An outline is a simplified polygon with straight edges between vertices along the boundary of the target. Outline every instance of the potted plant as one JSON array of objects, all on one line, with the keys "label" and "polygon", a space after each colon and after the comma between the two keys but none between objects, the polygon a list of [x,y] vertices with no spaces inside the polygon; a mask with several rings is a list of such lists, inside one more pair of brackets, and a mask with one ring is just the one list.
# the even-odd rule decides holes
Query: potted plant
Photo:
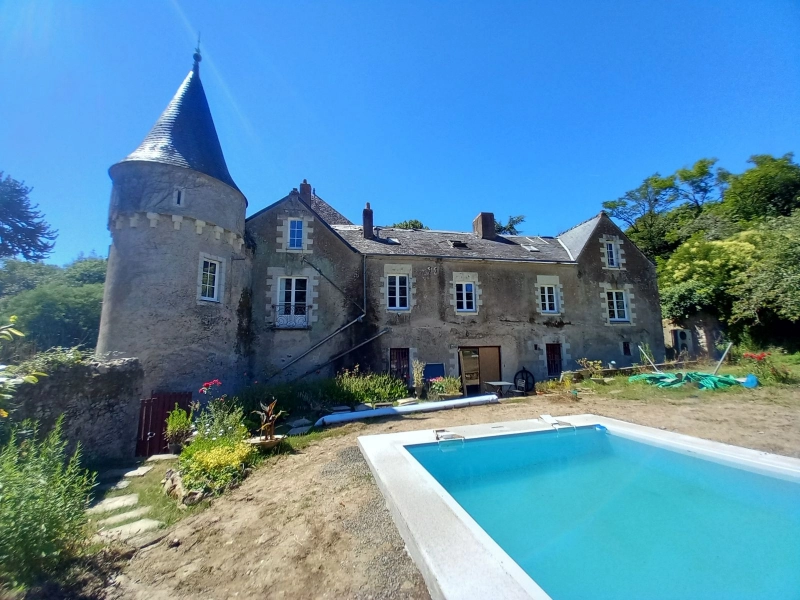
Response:
[{"label": "potted plant", "polygon": [[430,380],[429,394],[437,400],[447,400],[463,397],[461,380],[456,377],[449,376],[447,377],[438,377]]},{"label": "potted plant", "polygon": [[418,399],[422,397],[424,389],[424,369],[425,365],[421,361],[415,360],[412,363],[412,371],[415,394]]},{"label": "potted plant", "polygon": [[181,452],[183,445],[192,433],[192,424],[189,412],[179,407],[176,402],[174,409],[168,413],[166,421],[166,428],[165,435],[170,453],[177,454]]},{"label": "potted plant", "polygon": [[284,436],[279,435],[275,435],[275,424],[278,418],[284,414],[284,411],[274,412],[277,400],[273,399],[273,402],[266,407],[263,403],[259,403],[262,411],[252,411],[259,416],[262,424],[259,428],[259,436],[250,439],[249,441],[252,445],[257,446],[262,449],[269,449],[280,443]]}]

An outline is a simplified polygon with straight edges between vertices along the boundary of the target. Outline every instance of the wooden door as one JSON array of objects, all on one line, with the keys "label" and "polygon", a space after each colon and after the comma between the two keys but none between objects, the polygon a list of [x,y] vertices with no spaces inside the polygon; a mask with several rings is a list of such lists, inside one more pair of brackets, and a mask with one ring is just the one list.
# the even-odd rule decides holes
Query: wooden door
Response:
[{"label": "wooden door", "polygon": [[481,390],[485,392],[488,391],[484,384],[488,381],[501,381],[500,347],[479,347],[479,352],[480,374]]},{"label": "wooden door", "polygon": [[168,444],[164,435],[166,428],[166,420],[168,413],[174,409],[176,404],[181,408],[189,412],[192,398],[192,392],[183,392],[167,393],[152,393],[150,398],[142,399],[140,405],[140,411],[136,451],[136,456],[145,457],[166,452],[168,448]]},{"label": "wooden door", "polygon": [[410,370],[409,349],[407,348],[390,348],[390,374],[405,381],[408,386],[410,384],[409,377]]},{"label": "wooden door", "polygon": [[562,371],[561,344],[548,344],[546,346],[546,355],[548,375],[550,377],[559,377]]}]

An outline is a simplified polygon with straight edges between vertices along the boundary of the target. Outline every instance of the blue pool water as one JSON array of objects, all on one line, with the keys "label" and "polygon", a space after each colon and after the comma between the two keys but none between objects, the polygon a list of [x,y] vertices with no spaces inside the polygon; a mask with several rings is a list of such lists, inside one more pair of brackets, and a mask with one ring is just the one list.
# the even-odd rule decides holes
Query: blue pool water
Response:
[{"label": "blue pool water", "polygon": [[555,600],[582,599],[648,600],[667,599],[800,599],[800,483],[764,476],[623,438],[595,428],[580,428],[574,433],[570,430],[511,435],[447,443],[443,452],[436,443],[405,447],[493,539]]}]

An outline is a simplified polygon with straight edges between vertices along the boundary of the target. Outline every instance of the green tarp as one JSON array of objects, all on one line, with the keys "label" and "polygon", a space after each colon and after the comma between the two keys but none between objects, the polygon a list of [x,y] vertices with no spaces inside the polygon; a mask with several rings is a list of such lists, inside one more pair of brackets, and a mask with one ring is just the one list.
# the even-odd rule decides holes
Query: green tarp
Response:
[{"label": "green tarp", "polygon": [[651,373],[636,375],[629,377],[629,382],[642,381],[660,388],[674,387],[678,387],[688,383],[696,383],[700,389],[720,389],[741,384],[734,377],[729,375],[719,376],[698,372],[679,372],[675,373]]}]

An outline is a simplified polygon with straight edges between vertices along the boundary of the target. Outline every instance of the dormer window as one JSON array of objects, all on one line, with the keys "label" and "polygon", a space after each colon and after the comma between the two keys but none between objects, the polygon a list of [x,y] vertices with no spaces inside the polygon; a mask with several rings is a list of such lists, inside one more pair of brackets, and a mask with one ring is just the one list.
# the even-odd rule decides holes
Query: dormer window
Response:
[{"label": "dormer window", "polygon": [[180,188],[176,188],[173,193],[173,202],[176,207],[183,207],[185,204],[185,191]]}]

